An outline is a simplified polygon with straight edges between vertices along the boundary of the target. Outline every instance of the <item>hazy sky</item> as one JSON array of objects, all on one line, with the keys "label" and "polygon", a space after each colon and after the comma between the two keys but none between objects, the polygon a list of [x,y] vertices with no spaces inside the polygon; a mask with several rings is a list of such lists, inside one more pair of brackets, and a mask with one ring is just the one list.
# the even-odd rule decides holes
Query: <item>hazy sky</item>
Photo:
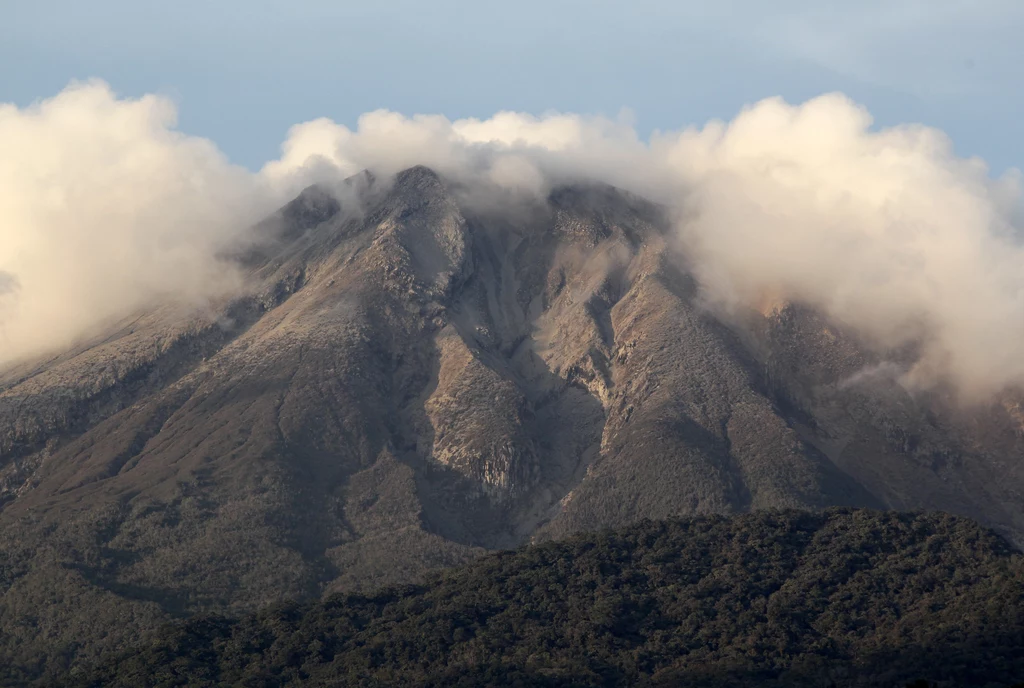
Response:
[{"label": "hazy sky", "polygon": [[652,1],[520,0],[516,2],[377,0],[373,1],[180,0],[160,3],[123,0],[0,0],[0,101],[22,105],[58,93],[71,79],[102,78],[122,95],[163,94],[178,102],[182,130],[213,139],[235,162],[254,168],[275,157],[290,125],[322,116],[351,125],[360,113],[383,107],[406,113],[441,113],[451,118],[488,116],[501,109],[534,112],[565,111],[616,116],[624,108],[631,110],[640,133],[704,122],[711,117],[732,118],[741,106],[777,94],[794,103],[835,89],[866,105],[881,125],[920,121],[947,131],[960,155],[981,155],[998,174],[1008,167],[1024,167],[1024,40],[1024,0],[780,0]]}]

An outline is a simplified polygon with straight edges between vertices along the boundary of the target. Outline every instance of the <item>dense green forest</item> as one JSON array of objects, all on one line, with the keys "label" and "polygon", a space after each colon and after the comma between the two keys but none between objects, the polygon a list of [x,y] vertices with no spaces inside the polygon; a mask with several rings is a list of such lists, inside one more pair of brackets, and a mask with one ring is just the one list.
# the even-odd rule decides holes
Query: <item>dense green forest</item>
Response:
[{"label": "dense green forest", "polygon": [[389,588],[372,595],[340,595],[316,604],[283,604],[237,620],[206,616],[166,627],[141,647],[69,679],[72,686],[323,686],[901,686],[918,680],[944,685],[1001,686],[1024,680],[1024,560],[998,536],[970,521],[942,514],[917,514],[835,509],[820,514],[788,511],[639,524],[626,530],[601,532],[487,556],[467,566],[436,575],[424,585]]}]

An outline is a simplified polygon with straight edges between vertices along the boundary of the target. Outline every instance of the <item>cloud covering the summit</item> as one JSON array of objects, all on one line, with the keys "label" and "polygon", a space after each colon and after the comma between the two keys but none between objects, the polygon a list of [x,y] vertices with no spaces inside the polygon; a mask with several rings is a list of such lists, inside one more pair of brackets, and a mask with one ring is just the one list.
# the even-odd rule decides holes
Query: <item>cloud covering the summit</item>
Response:
[{"label": "cloud covering the summit", "polygon": [[867,110],[836,93],[795,105],[773,98],[750,105],[728,122],[716,121],[640,137],[627,120],[567,114],[538,116],[505,111],[483,120],[377,111],[363,115],[352,129],[323,118],[292,127],[278,158],[254,174],[231,164],[211,142],[176,131],[174,105],[165,98],[120,99],[102,82],[72,85],[57,96],[26,108],[0,107],[0,362],[64,346],[101,324],[166,298],[202,301],[235,289],[240,279],[218,256],[245,238],[248,227],[310,182],[332,183],[366,168],[383,178],[420,163],[474,192],[542,197],[553,185],[583,181],[608,182],[678,209],[678,235],[711,304],[724,308],[755,308],[767,299],[807,303],[883,347],[920,341],[923,355],[914,374],[921,381],[945,380],[973,397],[1024,383],[1024,253],[1020,174],[992,178],[982,160],[958,158],[943,132],[915,124],[877,130]]}]

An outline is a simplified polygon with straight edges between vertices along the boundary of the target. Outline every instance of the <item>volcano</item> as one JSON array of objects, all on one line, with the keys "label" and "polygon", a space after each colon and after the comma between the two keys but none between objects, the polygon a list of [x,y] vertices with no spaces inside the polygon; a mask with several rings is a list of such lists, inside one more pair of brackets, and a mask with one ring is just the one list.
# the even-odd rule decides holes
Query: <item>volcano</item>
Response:
[{"label": "volcano", "polygon": [[798,303],[769,303],[763,309],[724,314],[708,306],[664,208],[613,187],[586,184],[556,188],[544,200],[480,199],[422,166],[381,181],[366,174],[350,181],[349,194],[312,186],[253,231],[253,245],[232,258],[248,276],[245,293],[198,310],[166,303],[138,313],[69,351],[0,372],[0,653],[28,673],[59,672],[168,619],[203,612],[241,614],[273,602],[408,582],[498,549],[656,518],[839,506],[944,511],[978,520],[1019,546],[1024,540],[1024,417],[1021,398],[1006,395],[983,407],[962,408],[940,391],[908,391],[883,366],[914,351],[878,351],[845,327]]}]

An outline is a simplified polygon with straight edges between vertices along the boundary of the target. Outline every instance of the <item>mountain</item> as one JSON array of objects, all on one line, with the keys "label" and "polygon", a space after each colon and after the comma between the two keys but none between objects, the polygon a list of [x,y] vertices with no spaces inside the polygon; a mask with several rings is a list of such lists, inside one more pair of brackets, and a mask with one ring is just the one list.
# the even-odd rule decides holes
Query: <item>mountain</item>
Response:
[{"label": "mountain", "polygon": [[914,351],[880,352],[805,306],[783,303],[726,317],[708,309],[663,208],[613,188],[598,185],[558,187],[542,202],[479,197],[419,166],[384,181],[361,175],[340,195],[313,186],[253,231],[254,243],[231,258],[249,275],[245,294],[198,310],[166,305],[132,316],[72,350],[0,372],[0,660],[24,676],[54,676],[173,618],[200,613],[242,614],[275,602],[408,583],[490,551],[653,518],[780,508],[819,509],[832,506],[941,510],[977,519],[1019,545],[1024,541],[1024,399],[1008,395],[983,408],[962,409],[940,391],[912,393],[870,370]]},{"label": "mountain", "polygon": [[902,686],[915,681],[961,686],[1005,686],[1024,677],[1024,560],[999,538],[968,521],[943,515],[919,515],[834,509],[824,514],[787,511],[642,524],[490,556],[415,586],[339,596],[311,605],[279,605],[236,621],[208,616],[164,628],[154,639],[69,682],[78,687],[162,685],[167,686],[581,686]]}]

